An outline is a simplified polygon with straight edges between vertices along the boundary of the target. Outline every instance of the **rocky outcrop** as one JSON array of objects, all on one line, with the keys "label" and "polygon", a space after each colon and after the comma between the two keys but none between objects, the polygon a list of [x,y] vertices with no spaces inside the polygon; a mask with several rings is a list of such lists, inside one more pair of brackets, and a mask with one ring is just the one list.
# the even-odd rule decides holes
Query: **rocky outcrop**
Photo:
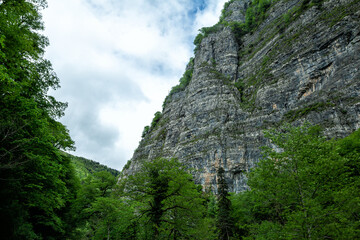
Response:
[{"label": "rocky outcrop", "polygon": [[[196,183],[202,184],[204,188],[217,192],[216,173],[219,166],[224,167],[230,191],[238,192],[246,189],[246,173],[254,166],[261,157],[260,147],[269,143],[263,136],[263,130],[278,126],[285,122],[296,124],[307,121],[324,126],[324,133],[330,137],[343,137],[360,127],[360,0],[328,0],[319,5],[309,4],[305,6],[300,0],[276,1],[268,10],[266,19],[251,33],[246,34],[240,39],[235,37],[233,29],[227,24],[203,38],[196,52],[193,64],[188,66],[193,72],[190,84],[183,90],[175,93],[167,98],[159,122],[141,141],[130,162],[124,170],[125,175],[138,170],[140,161],[148,161],[157,157],[176,157],[192,169]],[[231,1],[227,9],[226,22],[245,22],[245,10],[250,4],[246,1]]]}]

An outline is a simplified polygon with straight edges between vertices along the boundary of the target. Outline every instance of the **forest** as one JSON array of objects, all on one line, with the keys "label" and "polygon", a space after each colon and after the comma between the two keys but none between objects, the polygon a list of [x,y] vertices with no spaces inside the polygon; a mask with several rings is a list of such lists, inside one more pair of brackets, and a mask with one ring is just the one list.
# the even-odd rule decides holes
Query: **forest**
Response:
[{"label": "forest", "polygon": [[63,152],[74,149],[74,143],[66,127],[57,120],[63,116],[67,104],[58,101],[48,94],[48,90],[59,88],[59,80],[49,61],[44,58],[45,47],[50,43],[40,32],[44,27],[40,12],[46,5],[46,0],[2,0],[0,4],[0,198],[1,239],[197,239],[360,239],[360,129],[342,139],[330,139],[323,135],[321,127],[308,123],[298,126],[284,125],[276,129],[264,131],[265,135],[274,147],[263,147],[263,157],[252,171],[248,172],[248,190],[240,193],[229,193],[223,167],[219,167],[217,174],[218,189],[216,194],[203,190],[201,185],[195,184],[191,174],[194,170],[182,164],[176,159],[158,158],[151,162],[143,161],[135,174],[126,176],[93,162],[74,157]]}]

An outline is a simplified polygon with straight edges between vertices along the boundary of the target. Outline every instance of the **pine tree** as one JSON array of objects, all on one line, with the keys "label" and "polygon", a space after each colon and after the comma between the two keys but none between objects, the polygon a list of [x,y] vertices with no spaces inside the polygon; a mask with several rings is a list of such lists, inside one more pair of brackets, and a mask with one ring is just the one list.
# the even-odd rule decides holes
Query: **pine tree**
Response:
[{"label": "pine tree", "polygon": [[234,220],[231,216],[232,209],[231,204],[231,202],[229,198],[228,186],[225,177],[224,173],[226,172],[224,170],[221,166],[218,170],[217,176],[218,180],[218,206],[217,225],[219,232],[219,234],[218,239],[222,240],[226,240],[230,239],[233,235],[234,225]]}]

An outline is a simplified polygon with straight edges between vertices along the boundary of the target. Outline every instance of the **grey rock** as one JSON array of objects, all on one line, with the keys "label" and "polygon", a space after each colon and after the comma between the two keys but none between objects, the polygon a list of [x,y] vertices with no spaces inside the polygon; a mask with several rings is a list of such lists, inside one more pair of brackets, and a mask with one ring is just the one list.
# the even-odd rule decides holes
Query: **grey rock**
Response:
[{"label": "grey rock", "polygon": [[[175,157],[192,169],[195,181],[213,192],[217,193],[216,172],[220,165],[225,169],[230,191],[239,192],[247,189],[246,173],[255,167],[261,156],[260,146],[271,145],[263,135],[265,129],[276,127],[285,122],[297,125],[306,121],[323,126],[325,134],[330,138],[343,137],[360,127],[360,10],[359,1],[341,0],[328,0],[319,8],[315,6],[306,10],[295,20],[284,27],[281,23],[285,13],[302,3],[298,0],[279,1],[268,10],[268,18],[251,34],[244,35],[241,42],[237,42],[229,26],[204,38],[195,56],[192,80],[185,90],[171,95],[163,110],[161,119],[155,128],[143,138],[133,156],[129,168],[124,170],[123,174],[131,174],[138,171],[140,161],[149,161],[157,157]],[[244,21],[244,12],[249,1],[234,1],[227,10],[232,12],[226,17],[227,21]],[[242,82],[244,88],[239,90],[234,86],[234,82]],[[343,17],[335,19],[341,9]]]}]

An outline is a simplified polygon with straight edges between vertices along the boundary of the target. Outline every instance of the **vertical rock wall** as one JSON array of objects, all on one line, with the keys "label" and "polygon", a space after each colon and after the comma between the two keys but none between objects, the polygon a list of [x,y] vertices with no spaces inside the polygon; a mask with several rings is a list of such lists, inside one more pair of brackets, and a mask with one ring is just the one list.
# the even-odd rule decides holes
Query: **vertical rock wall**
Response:
[{"label": "vertical rock wall", "polygon": [[[141,141],[124,173],[131,174],[138,169],[141,161],[149,161],[157,157],[175,157],[192,168],[196,183],[202,184],[204,188],[217,192],[216,173],[219,166],[224,167],[230,191],[238,192],[246,189],[246,173],[254,166],[261,157],[260,147],[269,143],[263,136],[263,130],[278,126],[285,122],[296,124],[306,121],[322,125],[328,137],[343,137],[360,127],[360,0],[326,0],[321,7],[312,6],[290,22],[284,23],[284,15],[301,6],[302,0],[277,1],[267,12],[268,16],[264,21],[253,33],[245,35],[240,41],[236,40],[230,26],[223,26],[219,31],[210,34],[203,39],[195,55],[194,64],[187,67],[193,69],[192,79],[186,89],[174,94],[167,99],[160,121]],[[227,9],[228,13],[225,20],[243,22],[249,1],[233,1]]]}]

